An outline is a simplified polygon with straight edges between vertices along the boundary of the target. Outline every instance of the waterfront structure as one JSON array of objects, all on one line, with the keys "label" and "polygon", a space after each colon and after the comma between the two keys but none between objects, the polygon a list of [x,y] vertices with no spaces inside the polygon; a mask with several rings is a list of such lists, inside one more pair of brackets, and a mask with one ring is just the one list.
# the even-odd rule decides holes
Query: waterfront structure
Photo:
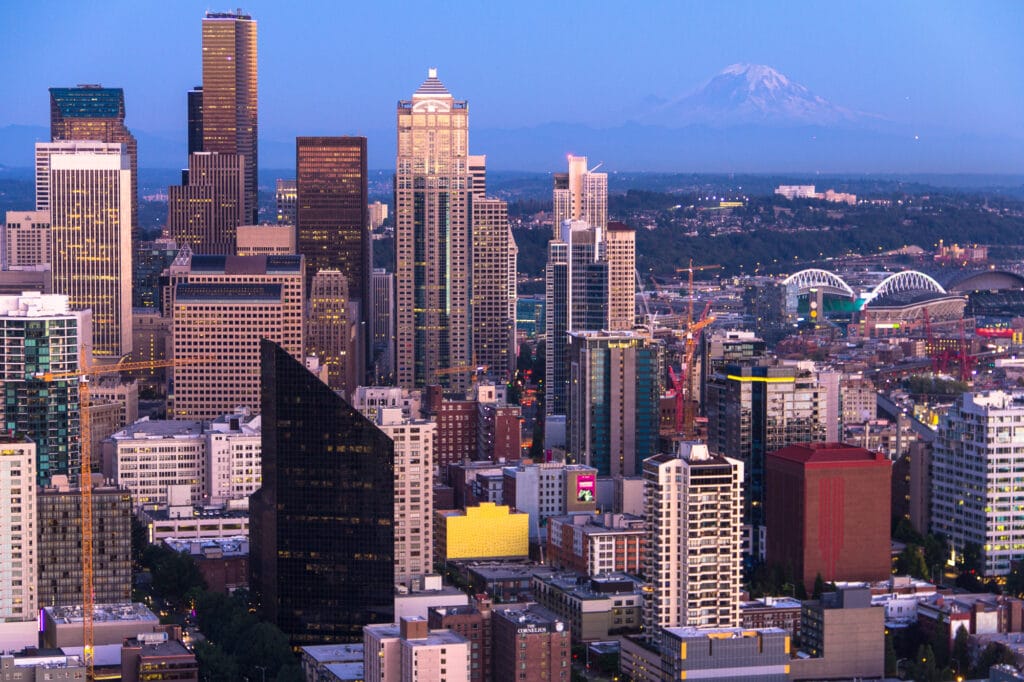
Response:
[{"label": "waterfront structure", "polygon": [[51,142],[78,141],[93,141],[124,144],[129,160],[129,168],[131,172],[131,225],[134,237],[138,232],[138,154],[137,141],[125,124],[125,101],[123,88],[105,88],[97,84],[87,84],[72,88],[49,88]]},{"label": "waterfront structure", "polygon": [[706,445],[683,442],[677,453],[656,455],[644,461],[643,470],[645,485],[646,517],[651,529],[651,543],[646,574],[654,588],[645,618],[645,632],[655,633],[661,629],[679,627],[732,628],[740,625],[741,523],[743,463],[711,452]]},{"label": "waterfront structure", "polygon": [[568,451],[584,462],[596,468],[598,475],[616,477],[640,475],[643,460],[657,453],[658,435],[658,405],[661,392],[660,378],[663,373],[661,347],[642,335],[630,332],[573,331],[568,333],[567,361],[569,366],[569,384],[567,417]]},{"label": "waterfront structure", "polygon": [[35,378],[37,372],[73,372],[79,368],[80,344],[84,343],[80,332],[89,326],[87,314],[70,312],[67,296],[29,293],[18,296],[0,296],[0,341],[4,350],[5,363],[0,364],[0,385],[2,389],[3,427],[7,432],[26,435],[35,442],[36,462],[33,467],[40,486],[48,485],[54,475],[64,475],[77,482],[81,466],[79,431],[78,379],[74,377],[48,382]]},{"label": "waterfront structure", "polygon": [[429,69],[428,77],[409,100],[401,100],[397,108],[397,151],[395,185],[396,260],[396,376],[398,385],[409,388],[435,384],[464,389],[469,383],[469,374],[437,374],[438,370],[471,365],[470,328],[470,223],[468,145],[468,102],[455,99],[438,78],[436,69]]},{"label": "waterfront structure", "polygon": [[179,246],[188,245],[194,253],[230,255],[235,253],[238,226],[247,223],[245,187],[245,159],[242,155],[202,151],[189,155],[189,169],[183,172],[183,184],[168,187],[168,204],[167,233]]},{"label": "waterfront structure", "polygon": [[882,581],[891,575],[892,565],[889,535],[892,464],[884,455],[841,443],[801,443],[768,454],[766,462],[766,491],[767,563],[790,570],[810,593],[818,577],[826,581]]},{"label": "waterfront structure", "polygon": [[250,497],[251,521],[250,544],[251,587],[262,615],[282,629],[294,644],[361,641],[364,625],[392,622],[394,587],[394,447],[390,438],[312,374],[282,346],[265,339],[261,342],[262,426],[262,487]]},{"label": "waterfront structure", "polygon": [[23,435],[0,435],[0,537],[4,538],[4,551],[0,559],[0,622],[32,620],[38,616],[37,518],[37,502],[36,445]]},{"label": "waterfront structure", "polygon": [[244,206],[242,224],[255,224],[259,222],[257,196],[258,138],[257,93],[258,86],[257,53],[257,23],[251,16],[240,11],[234,12],[207,12],[202,22],[202,67],[203,77],[201,106],[202,114],[202,151],[242,156],[244,167]]},{"label": "waterfront structure", "polygon": [[51,219],[52,287],[54,293],[67,295],[71,309],[92,311],[93,326],[93,356],[116,360],[130,353],[132,348],[132,298],[131,197],[132,177],[129,158],[122,143],[37,143],[37,160],[46,159],[49,210]]}]

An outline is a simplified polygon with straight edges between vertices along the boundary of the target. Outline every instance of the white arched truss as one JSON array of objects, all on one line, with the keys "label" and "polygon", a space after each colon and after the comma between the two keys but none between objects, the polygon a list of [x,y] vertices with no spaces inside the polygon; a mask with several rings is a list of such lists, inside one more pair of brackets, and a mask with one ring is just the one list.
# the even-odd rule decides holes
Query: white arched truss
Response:
[{"label": "white arched truss", "polygon": [[855,299],[856,295],[850,286],[842,279],[833,273],[820,269],[813,268],[800,271],[789,276],[781,283],[791,292],[794,288],[799,294],[804,294],[814,289],[821,290],[825,293]]},{"label": "white arched truss", "polygon": [[864,299],[865,305],[877,298],[889,294],[910,291],[919,291],[946,294],[946,290],[932,277],[919,271],[903,271],[888,276],[871,291]]}]

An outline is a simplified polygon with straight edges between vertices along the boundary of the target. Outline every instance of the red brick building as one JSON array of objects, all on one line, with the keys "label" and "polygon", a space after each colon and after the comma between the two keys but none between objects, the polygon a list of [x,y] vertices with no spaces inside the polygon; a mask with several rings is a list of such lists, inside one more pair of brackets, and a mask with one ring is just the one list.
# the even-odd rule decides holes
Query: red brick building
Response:
[{"label": "red brick building", "polygon": [[548,610],[538,606],[533,605],[521,610],[495,611],[493,617],[493,665],[495,682],[547,682],[553,680],[569,680],[571,676],[571,655],[569,626]]},{"label": "red brick building", "polygon": [[881,454],[841,443],[803,443],[789,446],[767,455],[765,467],[765,512],[767,531],[767,563],[792,568],[794,574],[810,592],[819,573],[825,581],[874,581],[886,579],[890,574],[891,462]]},{"label": "red brick building", "polygon": [[447,465],[478,459],[478,410],[476,401],[442,401],[437,414],[437,441],[435,450],[437,463],[441,471],[447,470]]},{"label": "red brick building", "polygon": [[644,575],[649,547],[649,533],[646,529],[643,519],[626,514],[579,514],[549,518],[548,525],[547,561],[553,568],[591,575],[615,572],[623,572],[635,575]]}]

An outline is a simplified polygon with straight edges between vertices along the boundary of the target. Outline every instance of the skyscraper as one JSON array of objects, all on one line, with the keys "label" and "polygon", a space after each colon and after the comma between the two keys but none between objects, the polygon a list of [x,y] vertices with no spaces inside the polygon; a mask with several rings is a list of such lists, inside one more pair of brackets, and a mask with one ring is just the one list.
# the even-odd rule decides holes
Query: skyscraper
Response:
[{"label": "skyscraper", "polygon": [[397,108],[397,151],[395,185],[397,321],[397,383],[405,388],[437,383],[465,388],[470,374],[435,374],[440,369],[470,364],[470,226],[468,142],[468,102],[454,98],[437,77],[436,69],[430,69],[427,78],[409,100],[401,100]]},{"label": "skyscraper", "polygon": [[50,153],[47,160],[49,205],[51,217],[52,271],[53,293],[68,295],[71,309],[92,309],[94,355],[114,359],[130,354],[132,347],[131,287],[132,283],[131,212],[132,176],[129,157],[122,144],[101,144],[97,149],[68,151],[64,146],[76,143],[39,143],[37,147],[37,159]]},{"label": "skyscraper", "polygon": [[608,222],[606,233],[606,256],[608,263],[608,329],[614,331],[631,331],[635,325],[636,309],[636,263],[635,230],[621,222]]},{"label": "skyscraper", "polygon": [[257,25],[251,16],[239,11],[234,13],[207,12],[202,23],[203,67],[202,102],[202,151],[244,155],[244,179],[245,195],[243,224],[258,224],[257,95]]},{"label": "skyscraper", "polygon": [[745,509],[744,522],[748,525],[750,554],[757,559],[764,559],[765,505],[765,458],[768,453],[795,443],[827,440],[829,424],[838,424],[840,414],[830,408],[831,397],[838,403],[838,381],[834,387],[835,396],[830,396],[830,381],[817,371],[790,365],[769,365],[763,362],[759,364],[728,364],[718,373],[708,379],[705,403],[708,419],[708,446],[712,451],[741,461],[744,466]]},{"label": "skyscraper", "polygon": [[1019,510],[1019,464],[1024,456],[1024,446],[1019,425],[1024,418],[1024,400],[1021,395],[999,391],[963,393],[940,421],[932,458],[932,484],[931,488],[932,532],[944,534],[958,554],[971,542],[981,548],[981,571],[985,576],[1008,575],[1024,553],[1015,541],[1024,527],[1024,519]]},{"label": "skyscraper", "polygon": [[546,310],[545,323],[546,365],[545,408],[548,415],[565,415],[567,407],[569,374],[568,355],[568,332],[580,330],[601,330],[607,328],[608,265],[602,254],[602,231],[581,221],[562,223],[559,238],[549,242],[546,272]]},{"label": "skyscraper", "polygon": [[48,485],[54,475],[65,475],[74,481],[78,480],[81,463],[79,437],[78,380],[70,379],[47,382],[34,378],[36,372],[66,372],[78,370],[79,364],[80,328],[84,315],[69,311],[67,296],[28,293],[20,296],[0,296],[0,342],[4,351],[4,363],[0,364],[0,386],[3,392],[3,429],[10,433],[24,434],[33,439],[38,460],[34,467],[41,485]]},{"label": "skyscraper", "polygon": [[305,358],[304,320],[305,282],[302,256],[198,256],[182,257],[170,268],[169,277],[171,299],[167,306],[173,316],[173,357],[207,357],[203,363],[175,367],[173,416],[180,419],[213,419],[243,406],[260,410],[259,364],[261,339],[270,339],[280,344],[296,358]]},{"label": "skyscraper", "polygon": [[124,144],[128,155],[132,181],[131,188],[131,224],[134,235],[138,230],[138,156],[137,141],[125,125],[125,102],[123,88],[104,88],[99,85],[80,85],[75,88],[50,88],[51,114],[51,141],[94,141]]},{"label": "skyscraper", "polygon": [[0,559],[0,623],[33,620],[38,614],[36,523],[37,478],[36,469],[37,462],[36,447],[32,440],[22,435],[10,433],[0,435],[0,537],[4,538],[4,551]]},{"label": "skyscraper", "polygon": [[277,222],[280,224],[286,224],[294,227],[296,223],[297,199],[297,185],[296,180],[282,179],[276,179],[275,198],[277,213]]},{"label": "skyscraper", "polygon": [[188,154],[203,151],[203,93],[202,86],[197,86],[187,93],[188,125]]},{"label": "skyscraper", "polygon": [[553,205],[554,211],[554,237],[558,237],[561,224],[567,220],[583,220],[593,227],[604,230],[607,225],[607,173],[594,173],[587,168],[587,157],[568,155],[569,173],[555,173],[554,178]]},{"label": "skyscraper", "polygon": [[194,253],[232,255],[236,249],[237,227],[245,223],[245,159],[242,155],[207,152],[197,152],[189,155],[189,170],[183,173],[183,185],[169,187],[167,229],[170,236],[179,246],[188,244]]},{"label": "skyscraper", "polygon": [[262,614],[286,633],[294,644],[361,641],[363,625],[393,621],[394,573],[394,449],[391,439],[317,378],[280,346],[264,339],[261,343],[262,369],[262,488],[251,496],[251,586]]},{"label": "skyscraper", "polygon": [[641,335],[630,332],[613,332],[574,331],[569,333],[567,358],[570,368],[567,420],[568,451],[595,468],[600,476],[640,476],[642,460],[657,453],[658,429],[658,403],[661,392],[659,378],[662,372],[660,347]]},{"label": "skyscraper", "polygon": [[515,261],[510,255],[510,248],[514,245],[508,225],[507,203],[503,200],[478,198],[474,195],[472,202],[472,355],[475,365],[488,367],[487,373],[501,381],[509,378],[515,362],[514,339],[515,320],[509,306],[509,268]]},{"label": "skyscraper", "polygon": [[298,137],[296,141],[297,241],[299,253],[306,257],[308,282],[318,270],[339,270],[348,280],[350,296],[362,304],[368,288],[371,265],[367,202],[367,142],[365,137]]},{"label": "skyscraper", "polygon": [[309,314],[307,320],[307,353],[317,357],[328,373],[327,383],[333,389],[349,395],[363,380],[362,332],[359,322],[359,305],[350,298],[347,278],[338,270],[326,269],[318,271],[313,277],[309,297]]},{"label": "skyscraper", "polygon": [[394,274],[383,268],[374,268],[371,277],[373,304],[370,321],[372,344],[372,356],[378,381],[384,385],[393,383],[395,360],[395,324],[394,319],[395,307],[394,303],[395,287]]},{"label": "skyscraper", "polygon": [[740,626],[741,524],[743,465],[738,461],[708,452],[707,445],[681,442],[678,453],[654,455],[643,462],[646,514],[651,531],[647,576],[655,588],[644,617],[646,632],[657,637],[659,629],[677,627],[721,628]]}]

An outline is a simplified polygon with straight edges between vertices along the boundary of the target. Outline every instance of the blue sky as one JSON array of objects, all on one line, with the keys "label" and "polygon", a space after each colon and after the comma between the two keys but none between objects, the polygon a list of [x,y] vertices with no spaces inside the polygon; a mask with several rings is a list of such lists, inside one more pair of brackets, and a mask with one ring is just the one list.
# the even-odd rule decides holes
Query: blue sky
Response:
[{"label": "blue sky", "polygon": [[[299,134],[360,134],[393,128],[395,100],[409,96],[432,65],[457,97],[470,99],[473,127],[515,128],[555,121],[614,126],[647,96],[669,97],[688,92],[732,62],[766,63],[836,104],[910,124],[1024,137],[1024,39],[1024,3],[1020,2],[654,2],[447,2],[333,1],[297,3],[275,1],[242,4],[259,22],[261,136],[283,139]],[[48,124],[47,87],[89,82],[125,87],[130,128],[185,136],[185,91],[200,82],[200,20],[206,9],[229,9],[191,1],[108,0],[104,2],[7,1],[0,4],[0,25],[6,38],[0,68],[8,95],[0,112],[0,124]]]}]

